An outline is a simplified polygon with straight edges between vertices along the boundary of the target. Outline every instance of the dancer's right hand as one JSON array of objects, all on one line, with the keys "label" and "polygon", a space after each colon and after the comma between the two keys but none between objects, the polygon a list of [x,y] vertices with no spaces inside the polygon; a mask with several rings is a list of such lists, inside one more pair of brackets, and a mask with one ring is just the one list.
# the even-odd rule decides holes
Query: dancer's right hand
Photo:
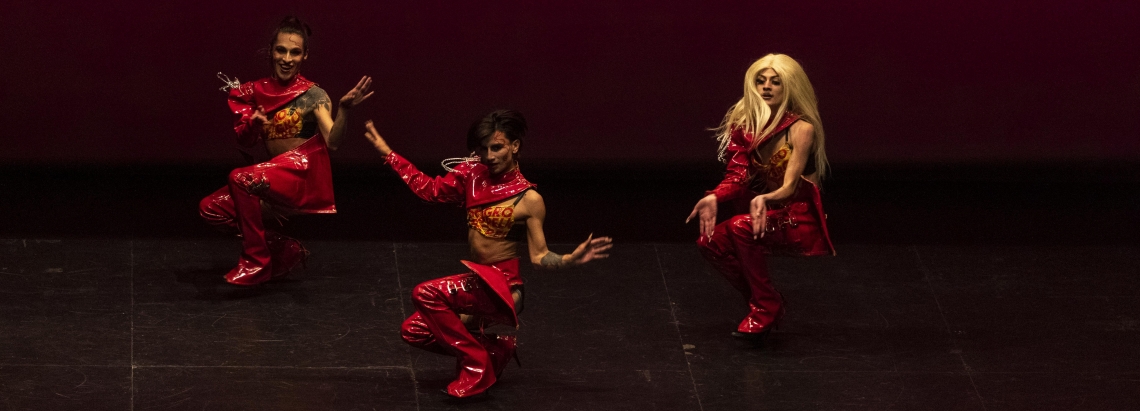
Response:
[{"label": "dancer's right hand", "polygon": [[365,123],[366,131],[365,136],[375,147],[381,154],[385,156],[389,155],[392,151],[389,147],[386,142],[374,127],[374,123],[370,120]]},{"label": "dancer's right hand", "polygon": [[258,129],[264,125],[268,120],[263,106],[258,105],[254,112],[251,115],[250,120],[253,126]]},{"label": "dancer's right hand", "polygon": [[717,198],[715,194],[710,194],[697,202],[692,212],[684,222],[687,223],[697,216],[700,224],[700,233],[704,236],[711,236],[714,230],[717,213]]}]

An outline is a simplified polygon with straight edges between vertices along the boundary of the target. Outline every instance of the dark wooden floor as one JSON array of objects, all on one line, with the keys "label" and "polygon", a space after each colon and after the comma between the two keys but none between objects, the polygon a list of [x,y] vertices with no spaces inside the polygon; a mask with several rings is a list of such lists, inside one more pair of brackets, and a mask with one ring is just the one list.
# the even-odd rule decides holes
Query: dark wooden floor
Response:
[{"label": "dark wooden floor", "polygon": [[789,303],[785,321],[765,344],[754,347],[727,336],[747,310],[740,298],[699,256],[682,221],[710,176],[704,171],[627,174],[625,180],[539,170],[527,176],[538,182],[552,212],[548,230],[561,251],[592,231],[616,237],[613,258],[559,273],[524,269],[529,298],[518,334],[523,368],[511,365],[485,400],[456,404],[438,391],[454,376],[454,359],[412,349],[399,340],[398,325],[411,311],[408,292],[419,281],[462,271],[462,215],[456,207],[422,205],[378,170],[338,170],[338,215],[296,218],[288,226],[314,252],[307,269],[292,279],[241,292],[222,289],[220,276],[237,261],[238,240],[211,232],[198,221],[193,208],[223,177],[201,169],[77,169],[11,168],[1,181],[0,279],[0,404],[11,410],[277,409],[394,410],[478,409],[507,410],[1132,410],[1140,407],[1140,270],[1137,266],[1137,182],[1126,172],[1081,185],[1071,174],[1043,172],[1045,181],[1002,180],[983,167],[946,172],[909,169],[851,170],[829,183],[825,199],[840,255],[826,258],[772,258],[772,276]]}]

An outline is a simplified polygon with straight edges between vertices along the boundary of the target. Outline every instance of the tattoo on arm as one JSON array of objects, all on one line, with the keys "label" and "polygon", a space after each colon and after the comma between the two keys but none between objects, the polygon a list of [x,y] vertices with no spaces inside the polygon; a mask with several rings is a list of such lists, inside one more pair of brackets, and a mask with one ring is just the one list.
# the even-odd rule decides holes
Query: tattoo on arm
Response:
[{"label": "tattoo on arm", "polygon": [[324,90],[314,86],[294,100],[287,106],[291,106],[305,113],[307,113],[319,106],[327,108],[331,107],[331,101],[327,94]]},{"label": "tattoo on arm", "polygon": [[564,267],[562,256],[556,253],[548,251],[548,253],[543,257],[541,261],[541,265],[546,268],[552,269],[556,269]]}]

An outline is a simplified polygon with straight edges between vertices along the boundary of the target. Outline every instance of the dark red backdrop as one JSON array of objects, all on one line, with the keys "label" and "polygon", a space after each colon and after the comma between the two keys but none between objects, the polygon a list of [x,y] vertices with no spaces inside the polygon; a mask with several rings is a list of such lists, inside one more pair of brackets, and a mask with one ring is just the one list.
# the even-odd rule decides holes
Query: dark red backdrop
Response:
[{"label": "dark red backdrop", "polygon": [[789,53],[804,65],[818,92],[832,161],[848,163],[1106,159],[1140,160],[1140,6],[1128,1],[1022,2],[1018,5],[982,0],[931,3],[894,0],[865,5],[833,5],[828,2],[592,2],[576,5],[537,5],[527,1],[461,2],[253,2],[204,0],[193,2],[141,2],[105,5],[100,2],[8,2],[0,15],[0,87],[5,146],[0,155],[5,163],[222,163],[237,160],[220,82],[213,77],[218,70],[247,81],[269,73],[256,54],[279,17],[293,12],[310,22],[316,34],[303,73],[339,98],[362,74],[373,75],[378,95],[353,117],[352,138],[333,158],[347,164],[377,159],[359,135],[364,119],[374,118],[397,150],[416,160],[463,155],[463,133],[469,121],[492,108],[511,107],[525,112],[533,124],[527,157],[572,162],[625,159],[648,163],[711,161],[715,147],[708,131],[740,95],[743,69],[767,52]]}]

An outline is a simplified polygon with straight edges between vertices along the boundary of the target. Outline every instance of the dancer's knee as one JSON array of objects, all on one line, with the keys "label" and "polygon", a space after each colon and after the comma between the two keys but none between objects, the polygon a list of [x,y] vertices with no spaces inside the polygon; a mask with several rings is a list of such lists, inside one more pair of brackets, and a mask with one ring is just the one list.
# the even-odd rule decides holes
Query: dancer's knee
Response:
[{"label": "dancer's knee", "polygon": [[229,201],[228,196],[223,196],[216,192],[202,199],[199,204],[199,213],[202,218],[209,223],[215,225],[229,225],[232,221],[233,215],[226,206],[225,202]]},{"label": "dancer's knee", "polygon": [[412,316],[405,320],[401,327],[401,338],[407,343],[413,346],[419,347],[425,345],[430,338],[431,334],[430,331],[425,324],[421,320],[417,320],[416,316]]},{"label": "dancer's knee", "polygon": [[248,184],[249,180],[251,180],[253,176],[255,171],[253,167],[241,167],[233,169],[229,172],[228,177],[228,181],[232,183],[237,183],[241,184],[243,183]]},{"label": "dancer's knee", "polygon": [[209,195],[200,200],[199,207],[199,212],[202,218],[208,220],[213,220],[217,217],[218,213],[214,210],[215,206],[215,195]]},{"label": "dancer's knee", "polygon": [[228,176],[228,181],[231,187],[236,186],[253,194],[264,190],[267,186],[266,176],[255,168],[256,167],[243,167],[231,170]]},{"label": "dancer's knee", "polygon": [[423,309],[438,310],[447,308],[446,300],[443,294],[445,291],[441,290],[435,281],[428,281],[419,284],[413,288],[411,297],[413,304],[418,309]]},{"label": "dancer's knee", "polygon": [[742,214],[733,217],[718,226],[718,231],[722,231],[724,235],[743,238],[752,238],[752,219],[750,215],[746,214]]},{"label": "dancer's knee", "polygon": [[696,242],[700,251],[707,257],[715,257],[731,253],[733,248],[732,244],[732,236],[737,235],[735,231],[734,225],[742,216],[736,216],[729,220],[721,222],[715,226],[712,234],[707,236],[703,235],[698,238]]}]

